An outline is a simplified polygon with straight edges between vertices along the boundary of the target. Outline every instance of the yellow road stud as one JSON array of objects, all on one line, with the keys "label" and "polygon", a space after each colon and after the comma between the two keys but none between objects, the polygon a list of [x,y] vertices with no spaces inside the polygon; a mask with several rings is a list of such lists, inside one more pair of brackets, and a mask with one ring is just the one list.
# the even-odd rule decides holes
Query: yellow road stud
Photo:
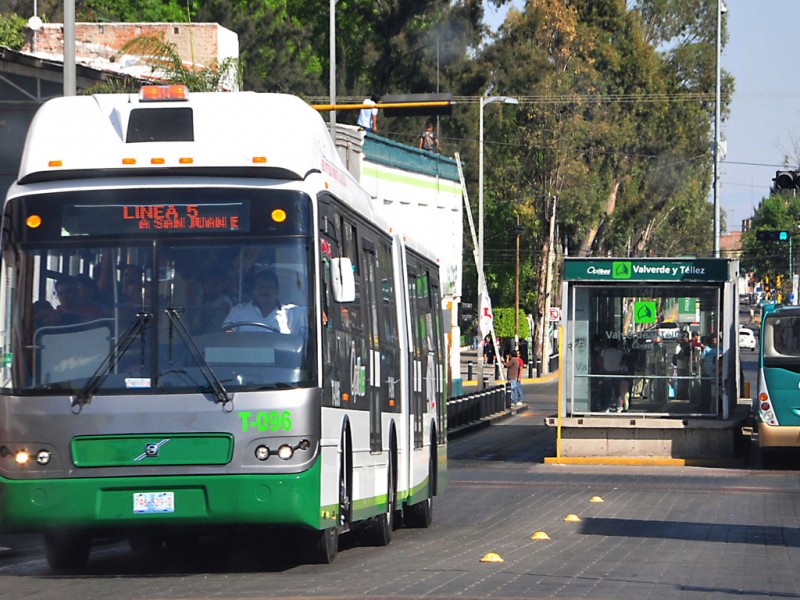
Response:
[{"label": "yellow road stud", "polygon": [[575,514],[568,514],[564,519],[564,521],[569,522],[578,522],[582,520]]},{"label": "yellow road stud", "polygon": [[551,538],[543,531],[537,531],[532,535],[530,539],[535,540],[548,540]]},{"label": "yellow road stud", "polygon": [[493,552],[489,552],[483,556],[480,560],[480,562],[484,562],[501,563],[505,561],[497,554]]},{"label": "yellow road stud", "polygon": [[592,503],[603,503],[604,501],[601,497],[597,496],[593,496],[590,501]]}]

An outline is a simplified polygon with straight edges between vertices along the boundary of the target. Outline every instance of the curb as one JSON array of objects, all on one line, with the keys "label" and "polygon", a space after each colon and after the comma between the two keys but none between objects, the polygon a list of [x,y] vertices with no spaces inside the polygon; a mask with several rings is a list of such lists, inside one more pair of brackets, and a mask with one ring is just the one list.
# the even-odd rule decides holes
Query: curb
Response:
[{"label": "curb", "polygon": [[544,463],[558,465],[596,465],[619,466],[655,466],[678,467],[690,466],[712,468],[741,468],[745,463],[744,459],[686,459],[662,457],[590,457],[544,457]]}]

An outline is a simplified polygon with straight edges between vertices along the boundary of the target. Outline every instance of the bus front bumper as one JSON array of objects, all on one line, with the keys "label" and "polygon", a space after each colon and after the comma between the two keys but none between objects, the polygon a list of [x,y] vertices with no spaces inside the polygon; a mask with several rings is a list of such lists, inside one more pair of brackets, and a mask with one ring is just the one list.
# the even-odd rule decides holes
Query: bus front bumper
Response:
[{"label": "bus front bumper", "polygon": [[[319,528],[322,521],[319,497],[319,465],[318,461],[309,471],[290,475],[232,475],[210,476],[84,478],[49,480],[13,480],[0,477],[0,532],[37,532],[59,527],[114,530],[145,526],[188,527],[247,525],[294,525]],[[156,510],[142,512],[141,499],[154,497],[167,494],[171,501],[160,512]]]},{"label": "bus front bumper", "polygon": [[785,447],[800,447],[800,426],[780,426],[774,427],[760,421],[758,422],[758,442],[760,448]]}]

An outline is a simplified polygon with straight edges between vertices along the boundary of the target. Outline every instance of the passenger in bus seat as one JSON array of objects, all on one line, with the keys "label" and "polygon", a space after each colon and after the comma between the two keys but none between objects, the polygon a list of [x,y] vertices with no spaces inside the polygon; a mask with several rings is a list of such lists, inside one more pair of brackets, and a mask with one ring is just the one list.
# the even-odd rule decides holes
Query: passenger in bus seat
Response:
[{"label": "passenger in bus seat", "polygon": [[77,278],[72,276],[62,276],[56,282],[55,289],[59,305],[55,308],[61,318],[61,324],[70,324],[82,322],[95,319],[101,316],[100,306],[96,303],[85,301],[82,297],[79,288],[80,285]]},{"label": "passenger in bus seat", "polygon": [[232,308],[224,321],[226,325],[238,323],[260,323],[267,327],[260,327],[256,325],[245,325],[234,328],[238,331],[263,331],[267,329],[282,333],[299,333],[306,325],[306,309],[293,304],[284,304],[279,301],[278,276],[272,271],[265,270],[256,273],[253,283],[253,299],[248,302],[240,303]]},{"label": "passenger in bus seat", "polygon": [[222,268],[216,265],[207,269],[202,276],[203,304],[203,315],[201,328],[203,332],[212,332],[219,331],[234,303],[224,291],[225,280]]},{"label": "passenger in bus seat", "polygon": [[55,326],[60,323],[60,316],[53,306],[46,300],[41,299],[34,302],[32,306],[32,311],[34,323],[34,329],[37,330],[42,327]]}]

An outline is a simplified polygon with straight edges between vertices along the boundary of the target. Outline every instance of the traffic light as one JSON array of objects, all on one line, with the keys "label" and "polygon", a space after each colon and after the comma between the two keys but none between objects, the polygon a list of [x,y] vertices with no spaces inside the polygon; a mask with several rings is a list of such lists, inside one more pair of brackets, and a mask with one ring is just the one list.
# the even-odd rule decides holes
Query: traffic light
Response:
[{"label": "traffic light", "polygon": [[471,327],[474,319],[473,307],[473,303],[467,303],[461,302],[459,305],[459,317],[458,324],[460,329],[465,330]]},{"label": "traffic light", "polygon": [[800,172],[796,171],[776,171],[776,175],[773,180],[775,184],[774,187],[776,191],[800,189]]},{"label": "traffic light", "polygon": [[788,241],[790,236],[791,236],[791,232],[787,230],[761,230],[756,232],[756,239],[759,241]]}]

